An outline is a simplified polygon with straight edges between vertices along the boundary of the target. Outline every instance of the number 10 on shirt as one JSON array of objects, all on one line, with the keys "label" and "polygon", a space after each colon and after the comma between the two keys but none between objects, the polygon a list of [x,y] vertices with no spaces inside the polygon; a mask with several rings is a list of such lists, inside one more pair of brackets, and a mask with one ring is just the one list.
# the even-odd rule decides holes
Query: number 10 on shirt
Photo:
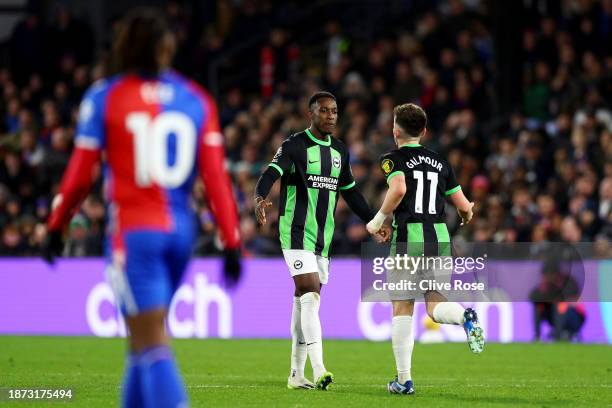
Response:
[{"label": "number 10 on shirt", "polygon": [[[186,114],[176,111],[167,111],[153,117],[147,112],[133,112],[126,116],[126,128],[132,133],[134,140],[135,182],[140,187],[150,187],[153,182],[164,188],[176,188],[183,184],[192,172],[195,159],[196,127],[193,122]],[[173,163],[169,165],[169,139],[171,134],[175,134],[175,155]]]}]

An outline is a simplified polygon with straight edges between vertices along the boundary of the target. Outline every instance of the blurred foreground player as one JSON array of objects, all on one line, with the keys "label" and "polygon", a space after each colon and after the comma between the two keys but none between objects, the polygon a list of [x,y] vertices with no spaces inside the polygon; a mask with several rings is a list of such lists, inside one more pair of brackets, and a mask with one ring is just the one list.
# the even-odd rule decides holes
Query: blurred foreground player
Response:
[{"label": "blurred foreground player", "polygon": [[122,22],[113,46],[117,75],[92,85],[81,103],[74,151],[48,222],[49,233],[45,253],[49,261],[61,251],[61,231],[87,193],[92,182],[92,170],[102,158],[105,162],[105,192],[109,205],[107,274],[128,324],[130,354],[128,358],[122,397],[124,407],[184,407],[188,405],[186,391],[171,352],[164,324],[170,302],[188,263],[196,235],[196,221],[189,201],[198,169],[204,183],[209,204],[219,226],[226,257],[225,276],[236,280],[240,274],[238,218],[230,180],[224,169],[224,152],[215,103],[201,87],[168,69],[175,51],[175,40],[162,16],[154,9],[142,8],[131,11]]},{"label": "blurred foreground player", "polygon": [[[273,204],[266,198],[275,181],[281,177],[281,189],[279,227],[281,248],[295,285],[291,324],[292,341],[291,371],[288,380],[288,389],[327,389],[333,381],[333,374],[325,369],[323,358],[321,326],[319,318],[320,292],[322,284],[327,284],[329,275],[329,252],[334,230],[334,213],[340,192],[348,205],[365,223],[374,215],[363,196],[356,187],[350,166],[348,149],[343,143],[332,135],[338,119],[338,110],[335,97],[329,92],[316,92],[309,100],[309,111],[310,127],[287,138],[278,150],[271,162],[258,181],[255,194],[256,216],[260,224],[266,224],[265,210]],[[308,354],[313,370],[315,385],[304,377],[304,368]],[[385,240],[388,236],[389,229],[382,229],[377,236],[377,240]]]},{"label": "blurred foreground player", "polygon": [[[398,148],[382,156],[380,160],[380,165],[389,186],[381,209],[367,225],[368,232],[375,233],[380,229],[387,216],[393,213],[393,233],[390,250],[400,252],[400,246],[407,244],[408,256],[450,256],[450,237],[445,221],[444,210],[447,196],[457,208],[463,225],[469,223],[473,215],[472,210],[473,204],[467,200],[455,178],[453,170],[448,161],[435,152],[419,144],[426,131],[427,118],[425,112],[415,104],[398,105],[394,110],[393,136]],[[412,318],[414,306],[413,292],[391,293],[393,309],[392,330],[392,345],[397,367],[397,377],[387,385],[389,392],[397,394],[413,394],[414,390],[411,375],[411,359],[414,342],[412,330]],[[483,352],[484,337],[475,312],[471,309],[465,310],[459,303],[447,301],[441,293],[431,290],[424,293],[427,313],[435,323],[462,325],[467,335],[468,345],[473,353]]]}]

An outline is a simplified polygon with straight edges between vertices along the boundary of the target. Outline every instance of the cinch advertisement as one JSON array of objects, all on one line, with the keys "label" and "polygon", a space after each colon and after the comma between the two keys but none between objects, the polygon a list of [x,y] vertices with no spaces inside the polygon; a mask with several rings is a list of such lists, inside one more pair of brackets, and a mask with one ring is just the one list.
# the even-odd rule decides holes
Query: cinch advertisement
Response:
[{"label": "cinch advertisement", "polygon": [[[125,325],[117,309],[112,290],[105,277],[105,262],[100,259],[61,260],[52,268],[37,259],[5,259],[0,262],[0,334],[37,335],[75,335],[108,337],[125,336]],[[236,289],[228,290],[221,284],[220,261],[216,259],[199,259],[192,262],[171,304],[167,326],[173,336],[181,338],[290,338],[290,309],[293,293],[293,285],[283,259],[258,259],[246,260],[244,278]],[[321,320],[327,338],[389,340],[391,332],[391,308],[388,302],[361,302],[360,259],[332,259],[329,283],[322,288]],[[528,302],[477,302],[472,304],[476,310],[491,342],[533,341],[534,337],[532,304]],[[590,343],[612,343],[612,302],[583,302],[586,319],[579,341]],[[461,327],[445,325],[438,327],[427,324],[424,307],[417,302],[414,322],[416,340],[465,341],[465,336]],[[521,278],[525,287],[536,286],[538,277],[536,264],[531,281]],[[593,261],[586,263],[587,267],[602,270],[611,263]],[[608,276],[601,271],[600,276]]]}]

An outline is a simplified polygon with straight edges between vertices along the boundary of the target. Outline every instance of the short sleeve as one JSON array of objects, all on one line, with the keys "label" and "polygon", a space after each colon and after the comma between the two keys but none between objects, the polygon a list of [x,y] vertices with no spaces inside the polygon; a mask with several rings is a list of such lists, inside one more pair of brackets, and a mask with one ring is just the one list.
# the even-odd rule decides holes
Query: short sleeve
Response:
[{"label": "short sleeve", "polygon": [[104,113],[106,96],[108,92],[108,86],[103,80],[92,85],[86,93],[81,102],[79,109],[75,145],[78,147],[89,150],[96,150],[103,149],[105,144],[105,136]]},{"label": "short sleeve", "polygon": [[269,166],[273,168],[279,172],[281,176],[290,169],[294,161],[293,158],[294,154],[293,154],[295,142],[293,138],[287,138],[278,149],[273,158]]},{"label": "short sleeve", "polygon": [[339,190],[347,190],[355,186],[356,183],[353,176],[352,171],[350,164],[350,155],[347,150],[344,155],[344,159],[342,165],[339,181]]},{"label": "short sleeve", "polygon": [[461,188],[461,187],[458,183],[455,176],[453,169],[447,161],[448,170],[449,168],[448,173],[446,181],[446,188],[445,195],[447,196],[452,194],[462,189]]},{"label": "short sleeve", "polygon": [[404,174],[401,168],[402,161],[397,156],[394,152],[390,152],[381,156],[379,160],[379,164],[380,168],[388,183],[394,177],[400,174]]}]

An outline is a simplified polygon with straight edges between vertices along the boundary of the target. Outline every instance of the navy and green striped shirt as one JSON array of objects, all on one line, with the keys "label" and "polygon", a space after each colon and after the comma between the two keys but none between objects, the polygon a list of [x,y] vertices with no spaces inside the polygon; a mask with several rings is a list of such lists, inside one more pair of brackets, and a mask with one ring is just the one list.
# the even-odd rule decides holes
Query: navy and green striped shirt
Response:
[{"label": "navy and green striped shirt", "polygon": [[327,140],[319,140],[307,129],[286,138],[269,165],[281,174],[281,186],[279,232],[282,249],[301,249],[311,251],[318,255],[328,257],[334,230],[334,215],[339,192],[354,187],[355,183],[350,169],[348,148],[341,141],[328,134]]}]

